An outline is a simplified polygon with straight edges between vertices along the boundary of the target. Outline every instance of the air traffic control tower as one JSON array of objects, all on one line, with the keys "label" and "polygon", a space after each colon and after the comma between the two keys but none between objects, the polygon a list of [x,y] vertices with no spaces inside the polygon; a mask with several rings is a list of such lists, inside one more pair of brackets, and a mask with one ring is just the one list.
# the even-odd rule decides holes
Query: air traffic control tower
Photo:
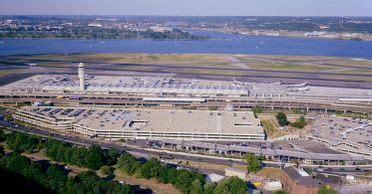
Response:
[{"label": "air traffic control tower", "polygon": [[79,63],[78,68],[78,74],[80,82],[80,90],[85,90],[85,76],[84,67],[84,63]]}]

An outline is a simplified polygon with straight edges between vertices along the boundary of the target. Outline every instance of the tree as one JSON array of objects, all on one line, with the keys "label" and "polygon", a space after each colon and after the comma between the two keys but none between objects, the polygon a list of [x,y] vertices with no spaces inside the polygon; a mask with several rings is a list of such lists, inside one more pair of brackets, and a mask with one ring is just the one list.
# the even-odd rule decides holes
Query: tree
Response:
[{"label": "tree", "polygon": [[5,167],[6,169],[19,174],[23,175],[23,173],[22,172],[29,167],[31,162],[29,161],[31,160],[26,157],[22,156],[17,153],[13,153],[10,157],[6,157],[5,160]]},{"label": "tree", "polygon": [[[159,173],[158,178],[160,181],[160,182],[164,183],[168,183],[169,179],[168,178],[168,172],[170,172],[170,168],[167,167],[167,166],[163,166],[159,169]],[[172,168],[175,170],[177,169]]]},{"label": "tree", "polygon": [[[59,193],[63,194],[76,193],[99,193],[106,194],[113,193],[134,194],[134,189],[129,185],[123,185],[117,182],[103,179],[98,177],[94,171],[83,172],[72,178],[68,178],[64,171],[53,165],[47,169],[43,168],[39,163],[33,162],[28,158],[19,154],[19,152],[14,152],[11,154],[0,159],[0,170],[2,174],[4,168],[7,171],[25,178],[30,183],[34,182],[44,188],[51,192],[41,192],[44,193]],[[48,140],[46,143],[46,148],[48,157],[57,159],[61,161],[68,161],[76,163],[73,158],[75,157],[79,158],[83,165],[90,165],[91,160],[96,159],[98,155],[102,159],[103,152],[100,146],[94,145],[89,148],[72,146],[71,144],[64,143],[54,140]],[[15,149],[24,150],[25,146],[35,145],[40,143],[39,139],[32,136],[15,133],[8,137],[7,140]],[[109,166],[104,167],[109,169],[103,171],[113,172],[113,168]]]},{"label": "tree", "polygon": [[277,191],[273,194],[289,194],[285,191],[279,190],[281,191]]},{"label": "tree", "polygon": [[83,147],[78,147],[74,146],[73,148],[72,146],[72,152],[71,161],[73,164],[77,164],[79,166],[85,166],[86,162],[85,158],[87,154],[87,149]]},{"label": "tree", "polygon": [[263,113],[263,108],[258,106],[257,106],[253,108],[252,107],[252,111],[255,113],[253,114]]},{"label": "tree", "polygon": [[318,191],[317,193],[320,194],[337,194],[338,192],[328,185],[321,187]]},{"label": "tree", "polygon": [[2,142],[6,140],[6,136],[3,130],[4,129],[0,129],[0,142]]},{"label": "tree", "polygon": [[155,158],[152,158],[149,160],[141,166],[138,170],[139,174],[142,178],[149,179],[154,177],[157,178],[159,173],[160,168],[161,166],[159,161]]},{"label": "tree", "polygon": [[179,176],[178,175],[178,170],[174,168],[168,168],[167,175],[167,179],[169,183],[174,184],[175,184],[175,177]]},{"label": "tree", "polygon": [[136,158],[131,155],[127,153],[125,153],[121,155],[118,160],[118,164],[119,168],[121,168],[126,174],[130,175],[134,174],[137,169],[140,165],[140,162],[136,160]]},{"label": "tree", "polygon": [[236,194],[242,193],[246,193],[247,189],[247,183],[240,179],[241,178],[235,177],[231,177],[229,180],[229,189],[231,192],[232,193],[238,193]]},{"label": "tree", "polygon": [[299,122],[304,123],[306,122],[304,116],[302,116],[299,118]]},{"label": "tree", "polygon": [[245,194],[247,191],[247,185],[244,181],[237,177],[232,177],[228,179],[225,179],[219,182],[213,191],[213,194]]},{"label": "tree", "polygon": [[71,149],[66,149],[64,153],[64,156],[63,161],[69,164],[74,163],[73,159],[72,161],[73,149],[69,148]]},{"label": "tree", "polygon": [[204,186],[204,194],[213,194],[213,190],[215,189],[216,185],[216,183],[212,182],[210,183],[206,183]]},{"label": "tree", "polygon": [[214,188],[213,193],[214,194],[234,194],[230,192],[227,184],[221,184],[221,182]]},{"label": "tree", "polygon": [[107,151],[104,151],[103,156],[104,154],[105,164],[106,164],[110,166],[115,165],[117,162],[117,160],[120,155],[118,151],[112,148]]},{"label": "tree", "polygon": [[88,152],[86,158],[86,167],[93,170],[98,170],[103,164],[102,150],[100,146],[95,144],[94,144],[89,147]]},{"label": "tree", "polygon": [[248,172],[257,172],[262,169],[262,158],[260,157],[258,157],[251,153],[250,153],[246,155],[245,158],[248,164],[247,163],[247,168]]},{"label": "tree", "polygon": [[7,143],[10,149],[16,152],[22,152],[27,151],[31,152],[35,151],[38,147],[43,147],[38,145],[42,144],[40,138],[36,136],[32,136],[21,133],[16,132],[12,132],[12,133],[8,135],[6,139],[7,141]]},{"label": "tree", "polygon": [[123,171],[129,175],[131,175],[135,173],[137,169],[141,164],[140,162],[136,160],[136,158],[131,155],[127,153],[125,153],[121,155],[118,160],[118,165]]},{"label": "tree", "polygon": [[5,154],[4,149],[1,145],[0,147],[0,158],[2,158]]},{"label": "tree", "polygon": [[[108,181],[104,179],[98,177],[94,171],[86,171],[88,172],[83,172],[79,174],[73,178],[68,179],[68,180],[65,187],[60,189],[60,193],[64,194],[75,193],[95,193],[110,194],[114,193],[133,194],[134,192],[133,188],[131,186],[127,185],[122,185],[119,183],[111,181]],[[141,190],[137,192],[141,193]]]},{"label": "tree", "polygon": [[175,179],[174,185],[184,193],[188,193],[190,191],[191,183],[192,183],[194,179],[193,178],[187,170],[178,170],[178,174]]},{"label": "tree", "polygon": [[203,187],[200,181],[201,180],[195,179],[192,183],[191,185],[190,194],[204,194],[203,189]]},{"label": "tree", "polygon": [[102,174],[107,175],[112,175],[114,172],[114,168],[110,166],[105,165],[103,166],[102,166],[100,170],[101,170]]},{"label": "tree", "polygon": [[262,111],[264,110],[260,107],[256,106],[257,107],[252,108],[252,110],[254,114],[255,118],[257,118],[257,114],[264,112]]},{"label": "tree", "polygon": [[305,127],[306,125],[307,124],[305,119],[304,116],[301,116],[296,122],[289,124],[293,127],[299,128],[301,129]]},{"label": "tree", "polygon": [[49,188],[55,191],[56,191],[60,188],[64,186],[67,178],[66,175],[64,175],[63,171],[59,169],[55,166],[53,165],[48,168],[46,173],[47,177],[48,187]]},{"label": "tree", "polygon": [[286,114],[282,112],[280,112],[276,115],[276,119],[277,119],[280,126],[284,126],[288,124],[289,123],[287,119]]}]

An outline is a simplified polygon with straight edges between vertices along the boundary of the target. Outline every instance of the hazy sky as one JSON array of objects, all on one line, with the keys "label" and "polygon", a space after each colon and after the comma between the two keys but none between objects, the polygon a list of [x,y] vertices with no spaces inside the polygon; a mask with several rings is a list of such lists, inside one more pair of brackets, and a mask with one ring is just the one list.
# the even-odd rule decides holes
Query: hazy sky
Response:
[{"label": "hazy sky", "polygon": [[372,0],[0,0],[0,15],[18,14],[55,15],[150,15],[239,15],[243,16],[264,15],[295,16],[372,16]]}]

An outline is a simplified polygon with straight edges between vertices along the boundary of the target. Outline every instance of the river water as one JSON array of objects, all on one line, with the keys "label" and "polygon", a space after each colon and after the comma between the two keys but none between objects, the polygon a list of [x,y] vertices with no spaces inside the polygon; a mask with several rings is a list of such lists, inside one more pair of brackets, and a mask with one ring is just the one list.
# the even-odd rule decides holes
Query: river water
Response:
[{"label": "river water", "polygon": [[213,39],[207,40],[188,40],[184,41],[180,40],[119,40],[72,40],[50,39],[0,39],[0,55],[31,54],[37,54],[58,53],[62,54],[75,53],[111,53],[115,52],[134,53],[220,53],[243,54],[289,55],[320,56],[350,57],[355,58],[365,58],[372,59],[372,41],[358,41],[336,40],[314,39],[278,37],[258,36],[253,36],[204,31],[193,31],[194,34],[213,37]]}]

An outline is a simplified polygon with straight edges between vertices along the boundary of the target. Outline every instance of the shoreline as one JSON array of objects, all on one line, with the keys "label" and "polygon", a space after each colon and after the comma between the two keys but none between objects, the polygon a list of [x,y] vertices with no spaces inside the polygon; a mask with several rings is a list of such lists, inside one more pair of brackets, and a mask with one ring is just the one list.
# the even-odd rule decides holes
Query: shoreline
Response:
[{"label": "shoreline", "polygon": [[[208,29],[210,28],[205,29],[200,29],[196,28],[190,30],[199,31],[205,31],[221,33],[229,34],[233,34],[245,36],[263,37],[275,37],[294,38],[298,38],[320,40],[332,40],[351,41],[372,42],[372,34],[370,34],[371,38],[370,39],[366,39],[360,38],[362,39],[346,38],[337,38],[319,37],[315,37],[300,35],[281,34],[277,35],[272,35],[264,34],[265,33],[272,33],[274,32],[269,30],[267,31],[262,31],[263,34],[260,34],[246,33],[235,31],[230,31],[222,29]],[[296,31],[290,31],[286,32],[280,32],[283,33],[310,33],[312,32],[300,31],[302,32]],[[252,31],[259,31],[259,29],[252,29]],[[328,32],[331,33],[338,33],[336,32]]]}]

